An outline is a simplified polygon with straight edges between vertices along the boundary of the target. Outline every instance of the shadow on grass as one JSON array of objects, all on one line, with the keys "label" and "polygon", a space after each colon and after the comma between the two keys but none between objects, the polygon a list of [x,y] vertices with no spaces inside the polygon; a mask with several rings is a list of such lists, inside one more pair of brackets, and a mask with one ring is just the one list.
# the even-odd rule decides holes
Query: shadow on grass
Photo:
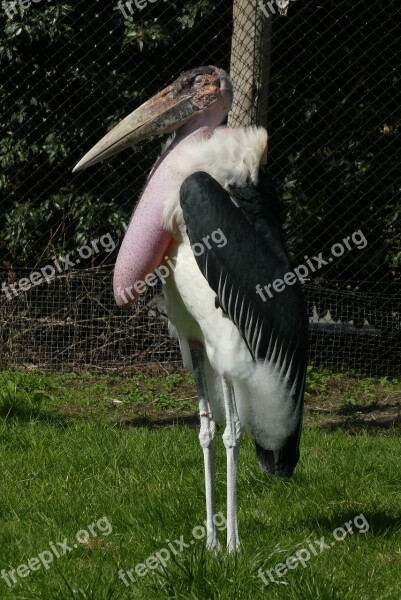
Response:
[{"label": "shadow on grass", "polygon": [[374,435],[381,432],[393,430],[397,432],[401,431],[401,397],[399,402],[397,401],[389,403],[377,401],[369,404],[350,404],[338,406],[321,407],[306,404],[306,415],[322,415],[322,421],[313,425],[314,428],[328,432],[343,431],[352,435],[367,434]]},{"label": "shadow on grass", "polygon": [[368,414],[374,412],[382,412],[388,410],[396,409],[401,416],[401,403],[385,404],[373,403],[369,405],[349,405],[343,406],[338,409],[334,412],[339,415],[353,415],[357,413]]},{"label": "shadow on grass", "polygon": [[[380,431],[393,429],[397,431],[401,430],[401,407],[400,403],[386,404],[375,403],[370,405],[359,405],[343,406],[328,413],[330,420],[317,426],[320,429],[329,432],[340,430],[355,435],[363,431],[373,434]],[[332,420],[331,417],[340,417],[341,418]]]},{"label": "shadow on grass", "polygon": [[199,428],[199,415],[173,415],[175,416],[157,417],[137,417],[130,419],[119,421],[116,425],[121,428],[135,428],[144,427],[152,430],[162,428],[180,426],[184,426],[192,428]]},{"label": "shadow on grass", "polygon": [[69,427],[69,422],[64,417],[43,411],[38,408],[14,404],[3,403],[0,407],[0,418],[2,418],[9,422],[13,422],[28,423],[33,421],[37,421],[49,425],[55,426],[63,429]]},{"label": "shadow on grass", "polygon": [[[398,404],[390,405],[352,406],[342,407],[327,414],[328,420],[324,423],[316,425],[313,427],[329,433],[334,432],[338,430],[346,432],[352,435],[357,435],[363,433],[370,433],[373,435],[377,432],[394,429],[396,431],[401,430],[401,406]],[[199,419],[198,415],[155,416],[143,416],[122,420],[117,423],[117,427],[124,428],[137,428],[142,427],[152,430],[163,428],[169,428],[177,426],[184,426],[196,429],[199,428]]]},{"label": "shadow on grass", "polygon": [[[401,517],[393,517],[381,512],[370,512],[363,509],[363,502],[358,502],[355,507],[355,510],[350,509],[344,510],[340,510],[330,518],[325,517],[308,520],[308,526],[314,529],[317,527],[323,531],[333,532],[336,528],[343,527],[345,523],[352,521],[351,527],[353,528],[354,534],[359,532],[359,528],[354,525],[354,519],[359,515],[363,515],[369,525],[368,532],[374,536],[389,537],[401,534]],[[358,522],[361,527],[361,518]],[[350,500],[349,504],[353,503]]]}]

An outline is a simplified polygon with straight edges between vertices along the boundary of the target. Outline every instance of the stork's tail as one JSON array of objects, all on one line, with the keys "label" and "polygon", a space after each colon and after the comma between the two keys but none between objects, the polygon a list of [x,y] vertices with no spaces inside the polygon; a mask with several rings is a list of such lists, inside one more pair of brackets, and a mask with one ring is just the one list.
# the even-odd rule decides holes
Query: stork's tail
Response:
[{"label": "stork's tail", "polygon": [[257,456],[261,470],[265,473],[281,477],[291,477],[300,457],[299,447],[300,435],[300,426],[292,435],[287,438],[285,443],[281,449],[275,451],[264,448],[255,442]]}]

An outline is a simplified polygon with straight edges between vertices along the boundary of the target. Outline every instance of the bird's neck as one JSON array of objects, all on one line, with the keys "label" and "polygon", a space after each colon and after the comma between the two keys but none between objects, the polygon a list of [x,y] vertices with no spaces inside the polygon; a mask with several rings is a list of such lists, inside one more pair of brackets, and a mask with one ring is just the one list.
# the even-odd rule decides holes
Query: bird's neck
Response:
[{"label": "bird's neck", "polygon": [[205,126],[194,128],[192,123],[188,123],[188,126],[184,125],[177,131],[175,137],[171,142],[164,150],[154,165],[152,175],[153,176],[158,168],[167,160],[167,164],[173,161],[171,155],[176,155],[179,147],[180,151],[185,148],[186,144],[192,143],[195,141],[201,141],[210,138],[213,134],[215,127]]},{"label": "bird's neck", "polygon": [[194,142],[206,140],[212,136],[215,128],[209,126],[205,126],[194,128],[192,123],[188,123],[188,126],[184,125],[177,131],[175,137],[171,142],[163,151],[153,166],[152,171],[142,195],[143,199],[157,194],[162,195],[166,193],[168,187],[173,187],[180,186],[183,180],[183,176],[177,168],[177,158],[179,154],[185,153],[186,146],[192,145]]}]

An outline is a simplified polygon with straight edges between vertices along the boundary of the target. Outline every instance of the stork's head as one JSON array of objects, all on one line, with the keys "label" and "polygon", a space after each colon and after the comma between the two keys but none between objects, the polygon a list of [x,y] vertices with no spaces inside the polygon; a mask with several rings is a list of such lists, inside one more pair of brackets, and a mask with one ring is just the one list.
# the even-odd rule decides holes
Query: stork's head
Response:
[{"label": "stork's head", "polygon": [[229,77],[225,71],[213,66],[204,66],[183,73],[170,85],[154,96],[125,118],[98,142],[79,162],[75,167],[73,171],[81,170],[116,154],[122,150],[152,136],[171,133],[183,127],[189,131],[193,131],[203,126],[213,128],[221,124],[230,109],[232,98],[232,87]]}]

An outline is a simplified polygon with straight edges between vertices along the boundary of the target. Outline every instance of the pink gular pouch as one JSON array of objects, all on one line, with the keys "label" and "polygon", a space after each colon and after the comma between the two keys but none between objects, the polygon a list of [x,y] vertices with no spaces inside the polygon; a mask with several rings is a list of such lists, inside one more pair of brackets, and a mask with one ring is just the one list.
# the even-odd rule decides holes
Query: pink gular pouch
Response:
[{"label": "pink gular pouch", "polygon": [[172,235],[162,228],[163,203],[159,196],[155,198],[152,194],[146,194],[146,189],[134,213],[122,243],[115,266],[113,286],[115,300],[118,306],[128,306],[143,293],[145,277],[153,272],[161,263],[168,247],[172,240]]},{"label": "pink gular pouch", "polygon": [[172,239],[172,235],[163,229],[163,202],[161,198],[165,190],[166,182],[177,177],[171,164],[167,164],[165,160],[177,143],[191,134],[199,131],[203,128],[211,132],[223,120],[229,109],[232,95],[230,82],[225,72],[213,66],[205,66],[182,73],[175,82],[166,87],[127,116],[101,139],[76,165],[72,172],[79,171],[104,160],[127,148],[153,136],[177,132],[177,136],[164,155],[157,163],[132,218],[120,249],[115,268],[113,286],[116,303],[120,306],[128,306],[144,292],[144,284],[150,281],[149,277],[160,264]]}]

